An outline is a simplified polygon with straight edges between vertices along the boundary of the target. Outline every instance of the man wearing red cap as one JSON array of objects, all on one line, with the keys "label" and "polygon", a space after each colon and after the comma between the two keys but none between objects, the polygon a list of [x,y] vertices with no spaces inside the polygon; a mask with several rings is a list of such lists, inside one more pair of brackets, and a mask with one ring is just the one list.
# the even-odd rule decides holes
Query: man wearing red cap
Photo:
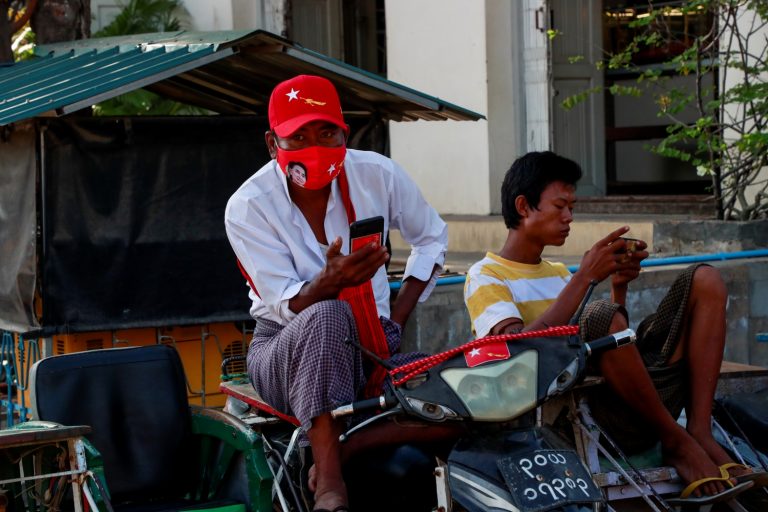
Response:
[{"label": "man wearing red cap", "polygon": [[[334,408],[358,398],[364,390],[368,396],[379,393],[384,371],[362,357],[357,342],[398,365],[417,356],[397,354],[403,325],[417,302],[425,299],[433,287],[447,248],[447,226],[427,203],[414,183],[395,162],[376,153],[346,149],[349,128],[344,121],[336,88],[325,78],[303,75],[278,84],[270,97],[268,112],[270,130],[264,135],[272,160],[246,181],[228,202],[225,217],[227,235],[248,280],[256,328],[247,358],[250,379],[262,398],[279,411],[296,416],[307,433],[315,462],[315,510],[347,510],[347,493],[341,474],[341,462],[350,446],[342,454],[338,439],[342,428],[328,413]],[[348,255],[350,222],[376,216],[384,217],[384,233],[394,227],[412,247],[401,288],[390,312],[390,291],[384,265],[389,255],[381,243],[372,243]],[[351,442],[365,444],[364,436]]]}]

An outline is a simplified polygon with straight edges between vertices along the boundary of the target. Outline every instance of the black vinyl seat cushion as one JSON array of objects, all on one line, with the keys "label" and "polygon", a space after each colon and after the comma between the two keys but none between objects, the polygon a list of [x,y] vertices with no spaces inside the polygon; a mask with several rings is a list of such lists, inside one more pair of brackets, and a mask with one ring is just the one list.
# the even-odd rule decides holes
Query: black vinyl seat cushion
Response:
[{"label": "black vinyl seat cushion", "polygon": [[178,503],[195,483],[197,466],[194,452],[190,450],[191,420],[182,364],[175,350],[164,344],[142,347],[96,350],[46,358],[36,364],[31,375],[33,411],[37,419],[58,422],[66,425],[83,424],[93,427],[89,439],[102,456],[105,476],[114,505],[132,504],[141,509],[140,503],[163,502]]}]

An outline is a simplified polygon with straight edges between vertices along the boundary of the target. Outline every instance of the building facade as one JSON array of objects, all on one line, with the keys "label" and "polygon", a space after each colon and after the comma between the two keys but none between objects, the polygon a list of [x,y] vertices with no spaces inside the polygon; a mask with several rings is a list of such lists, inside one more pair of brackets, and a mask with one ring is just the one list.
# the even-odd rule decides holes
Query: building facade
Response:
[{"label": "building facade", "polygon": [[[625,71],[601,69],[596,65],[609,52],[619,51],[633,35],[630,23],[647,15],[648,0],[288,0],[183,0],[184,11],[179,17],[193,30],[265,29],[340,60],[485,115],[487,119],[478,122],[390,123],[388,153],[406,167],[432,204],[443,214],[498,214],[501,210],[499,190],[503,176],[513,160],[528,151],[550,149],[580,162],[585,174],[579,186],[579,194],[586,197],[669,196],[704,197],[710,193],[710,178],[698,175],[693,165],[653,154],[647,148],[664,138],[669,121],[657,116],[658,108],[651,95],[641,98],[595,93],[569,111],[561,107],[562,100],[581,91],[636,84],[637,75]],[[668,24],[684,38],[701,33],[713,22],[705,13],[684,13],[668,2]],[[91,0],[95,31],[119,11],[119,0]],[[672,41],[655,54],[651,51],[638,56],[640,67],[653,68],[678,49]],[[666,87],[689,87],[695,77],[672,77]],[[722,84],[713,73],[704,79],[727,88],[735,78],[731,73]],[[695,121],[697,114],[692,109],[678,114],[682,121]],[[740,22],[748,25],[755,16],[745,11]]]}]

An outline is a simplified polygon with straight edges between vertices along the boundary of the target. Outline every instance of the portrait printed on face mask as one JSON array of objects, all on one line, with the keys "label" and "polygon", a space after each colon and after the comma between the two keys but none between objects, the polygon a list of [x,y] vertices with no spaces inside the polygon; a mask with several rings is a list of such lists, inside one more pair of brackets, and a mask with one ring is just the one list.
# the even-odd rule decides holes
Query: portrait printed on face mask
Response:
[{"label": "portrait printed on face mask", "polygon": [[284,173],[295,185],[308,189],[315,190],[321,189],[331,183],[337,176],[343,167],[346,153],[346,147],[342,145],[337,147],[312,146],[295,150],[287,150],[277,147],[277,162]]},{"label": "portrait printed on face mask", "polygon": [[290,162],[287,167],[287,173],[290,178],[295,184],[303,187],[305,184],[307,179],[306,170],[302,164],[298,162]]}]

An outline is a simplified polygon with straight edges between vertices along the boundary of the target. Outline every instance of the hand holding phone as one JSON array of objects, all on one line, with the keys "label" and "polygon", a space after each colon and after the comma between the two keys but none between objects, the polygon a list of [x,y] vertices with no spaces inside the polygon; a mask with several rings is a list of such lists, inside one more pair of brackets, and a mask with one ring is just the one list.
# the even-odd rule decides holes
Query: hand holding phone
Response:
[{"label": "hand holding phone", "polygon": [[384,242],[384,220],[382,216],[377,216],[356,221],[350,224],[349,247],[349,254],[371,243],[377,243],[381,246]]},{"label": "hand holding phone", "polygon": [[621,252],[622,257],[618,262],[623,264],[629,262],[631,258],[633,253],[639,249],[641,240],[627,237],[621,237],[621,239],[625,241],[625,250]]}]

